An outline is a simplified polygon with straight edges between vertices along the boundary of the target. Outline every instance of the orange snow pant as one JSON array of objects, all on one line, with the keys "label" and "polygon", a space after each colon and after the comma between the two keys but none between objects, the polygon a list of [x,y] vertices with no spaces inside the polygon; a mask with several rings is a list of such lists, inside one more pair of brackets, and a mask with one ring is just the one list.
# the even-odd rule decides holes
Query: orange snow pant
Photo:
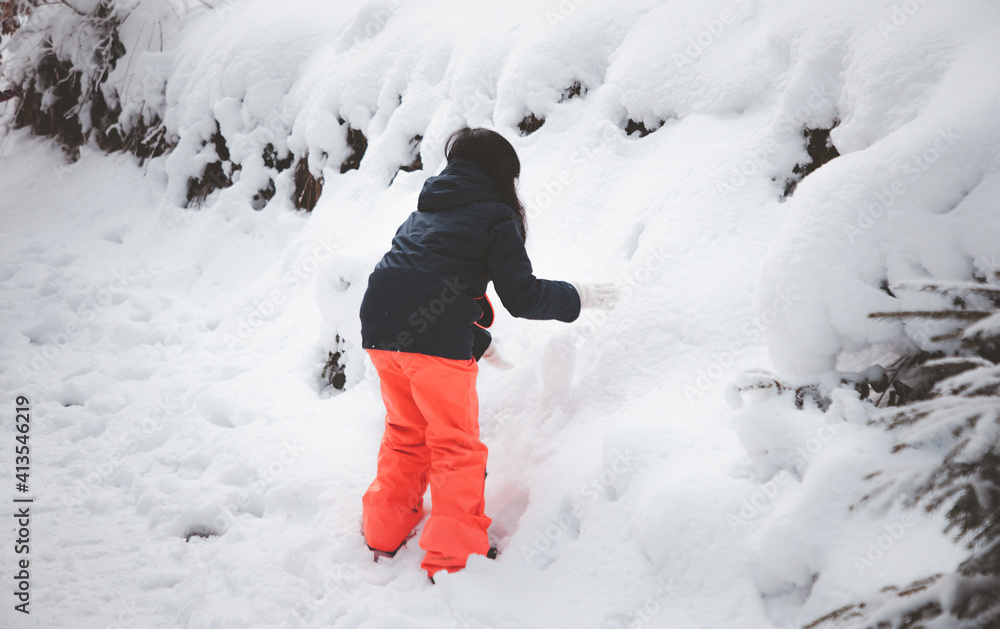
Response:
[{"label": "orange snow pant", "polygon": [[484,490],[488,449],[479,441],[477,378],[478,366],[474,360],[455,360],[420,354],[377,350],[367,350],[380,377],[382,396],[386,410],[385,429],[378,456],[377,476],[363,497],[363,529],[367,544],[374,549],[392,553],[401,546],[423,516],[423,495],[430,484],[432,509],[419,541],[419,546],[427,551],[421,565],[431,575],[443,569],[453,572],[465,567],[469,554],[486,555],[490,547],[487,532],[491,519],[485,516]]}]

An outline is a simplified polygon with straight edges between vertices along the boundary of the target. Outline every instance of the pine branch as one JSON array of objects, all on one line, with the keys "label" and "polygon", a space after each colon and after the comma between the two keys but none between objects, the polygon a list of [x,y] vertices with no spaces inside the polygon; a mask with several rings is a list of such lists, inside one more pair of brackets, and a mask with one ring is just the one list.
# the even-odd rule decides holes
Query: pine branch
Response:
[{"label": "pine branch", "polygon": [[945,311],[916,311],[882,312],[871,313],[867,316],[872,319],[882,320],[903,321],[907,319],[923,319],[941,321],[966,321],[975,322],[992,316],[994,313],[990,311],[968,310],[947,310]]},{"label": "pine branch", "polygon": [[1000,297],[1000,286],[969,282],[958,282],[950,283],[937,281],[929,283],[905,282],[901,282],[893,287],[894,292],[902,292],[908,290],[913,290],[925,292],[932,292],[944,295],[952,292],[961,291],[976,294],[991,295]]}]

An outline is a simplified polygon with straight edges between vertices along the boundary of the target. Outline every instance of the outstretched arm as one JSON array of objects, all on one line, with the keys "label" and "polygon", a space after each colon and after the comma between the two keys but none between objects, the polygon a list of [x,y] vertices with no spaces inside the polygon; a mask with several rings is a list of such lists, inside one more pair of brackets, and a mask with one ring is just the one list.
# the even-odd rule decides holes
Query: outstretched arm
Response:
[{"label": "outstretched arm", "polygon": [[504,307],[515,317],[543,320],[552,319],[568,322],[575,320],[580,314],[581,300],[577,290],[569,282],[539,279],[534,276],[532,266],[524,246],[524,241],[514,221],[508,220],[500,223],[491,229],[488,256],[488,263],[497,293]]}]

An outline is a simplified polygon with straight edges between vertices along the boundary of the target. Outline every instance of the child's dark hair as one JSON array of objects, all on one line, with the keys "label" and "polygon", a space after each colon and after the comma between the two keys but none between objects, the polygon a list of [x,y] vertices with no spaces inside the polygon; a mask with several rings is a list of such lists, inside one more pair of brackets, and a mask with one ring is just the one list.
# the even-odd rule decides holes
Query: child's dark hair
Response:
[{"label": "child's dark hair", "polygon": [[520,162],[512,145],[497,132],[483,128],[470,128],[466,127],[456,131],[450,135],[445,144],[445,154],[448,161],[457,158],[469,160],[483,170],[495,184],[504,202],[515,210],[522,235],[526,237],[526,219],[524,206],[517,194],[516,181],[520,172]]}]

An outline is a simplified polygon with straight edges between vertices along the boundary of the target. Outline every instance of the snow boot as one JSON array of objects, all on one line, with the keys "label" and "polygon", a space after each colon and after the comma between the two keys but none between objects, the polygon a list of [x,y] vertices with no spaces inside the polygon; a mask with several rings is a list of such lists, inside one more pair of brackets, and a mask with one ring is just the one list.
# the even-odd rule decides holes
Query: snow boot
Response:
[{"label": "snow boot", "polygon": [[[498,548],[494,546],[491,546],[486,555],[487,559],[495,560],[498,555]],[[435,584],[434,576],[427,576],[431,584]]]},{"label": "snow boot", "polygon": [[405,546],[407,541],[415,536],[415,532],[411,532],[404,540],[402,544],[394,550],[390,551],[384,551],[368,546],[369,550],[373,551],[374,557],[374,562],[378,562],[381,558],[393,558],[403,546]]}]

